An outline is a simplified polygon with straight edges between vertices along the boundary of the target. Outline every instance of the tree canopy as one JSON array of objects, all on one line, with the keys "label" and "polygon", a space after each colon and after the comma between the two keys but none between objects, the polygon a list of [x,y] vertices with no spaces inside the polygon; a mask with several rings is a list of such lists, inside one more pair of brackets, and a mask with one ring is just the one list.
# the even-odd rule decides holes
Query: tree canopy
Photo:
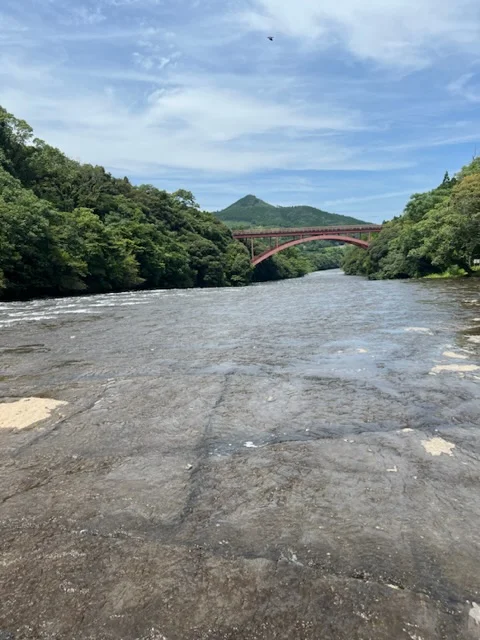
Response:
[{"label": "tree canopy", "polygon": [[202,287],[244,285],[250,282],[252,271],[247,250],[242,244],[234,240],[229,229],[212,214],[200,211],[193,195],[182,188],[171,195],[150,185],[133,186],[127,178],[115,178],[102,167],[79,163],[70,159],[57,149],[34,137],[30,126],[0,107],[0,296],[13,298],[40,295],[57,295],[79,292],[105,292],[140,287]]},{"label": "tree canopy", "polygon": [[441,184],[431,191],[412,195],[402,215],[385,224],[380,234],[372,241],[368,250],[349,248],[345,252],[343,266],[345,273],[365,275],[372,279],[412,278],[445,273],[471,273],[474,260],[480,258],[480,158],[476,158],[451,179],[447,172]]}]

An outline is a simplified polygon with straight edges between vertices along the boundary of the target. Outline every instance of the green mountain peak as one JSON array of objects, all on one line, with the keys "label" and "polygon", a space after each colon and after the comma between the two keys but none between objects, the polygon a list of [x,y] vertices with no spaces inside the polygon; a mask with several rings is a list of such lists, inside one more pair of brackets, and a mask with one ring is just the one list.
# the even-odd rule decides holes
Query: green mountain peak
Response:
[{"label": "green mountain peak", "polygon": [[246,208],[261,205],[272,206],[255,196],[256,195],[249,194],[239,200],[228,207],[228,209],[235,207],[244,207]]},{"label": "green mountain peak", "polygon": [[256,195],[249,194],[222,210],[215,213],[218,218],[232,228],[268,227],[300,227],[342,225],[365,223],[357,218],[327,212],[311,206],[274,206],[260,199]]}]

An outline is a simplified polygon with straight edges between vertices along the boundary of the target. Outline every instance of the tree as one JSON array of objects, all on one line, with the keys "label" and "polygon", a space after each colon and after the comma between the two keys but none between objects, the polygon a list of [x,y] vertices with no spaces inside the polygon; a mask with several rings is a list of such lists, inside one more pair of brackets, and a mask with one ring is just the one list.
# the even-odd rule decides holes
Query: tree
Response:
[{"label": "tree", "polygon": [[138,287],[224,286],[246,284],[250,281],[252,270],[247,252],[242,244],[234,240],[228,228],[211,214],[200,211],[192,193],[182,189],[172,194],[149,185],[133,186],[127,178],[116,179],[102,167],[73,161],[59,150],[34,137],[30,126],[0,107],[0,294],[6,297],[62,294],[81,291],[90,292],[113,291]]},{"label": "tree", "polygon": [[184,207],[189,207],[194,209],[198,209],[200,208],[193,195],[191,192],[183,189],[179,189],[172,194],[174,201]]},{"label": "tree", "polygon": [[238,286],[248,284],[251,278],[253,270],[248,252],[248,250],[240,243],[230,243],[225,254],[225,270],[228,282],[234,286]]},{"label": "tree", "polygon": [[441,185],[435,189],[422,194],[414,194],[405,207],[404,214],[384,226],[383,230],[372,242],[366,255],[362,258],[358,252],[347,252],[344,262],[345,273],[367,275],[372,278],[392,278],[421,277],[430,274],[459,269],[470,272],[473,258],[480,254],[480,159],[475,159],[452,178],[446,173]]}]

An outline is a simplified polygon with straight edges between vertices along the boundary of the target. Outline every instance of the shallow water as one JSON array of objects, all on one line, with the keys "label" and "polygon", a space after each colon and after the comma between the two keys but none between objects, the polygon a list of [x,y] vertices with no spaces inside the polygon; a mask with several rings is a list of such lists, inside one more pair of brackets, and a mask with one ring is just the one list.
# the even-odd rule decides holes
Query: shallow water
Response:
[{"label": "shallow water", "polygon": [[20,638],[158,638],[177,639],[218,638],[395,639],[480,638],[475,602],[480,604],[479,471],[480,361],[480,287],[477,280],[401,282],[372,282],[331,271],[296,280],[236,289],[142,292],[0,304],[0,392],[5,400],[41,395],[70,403],[48,420],[24,431],[0,430],[1,459],[0,482],[0,579],[3,583],[0,605],[0,628]]}]

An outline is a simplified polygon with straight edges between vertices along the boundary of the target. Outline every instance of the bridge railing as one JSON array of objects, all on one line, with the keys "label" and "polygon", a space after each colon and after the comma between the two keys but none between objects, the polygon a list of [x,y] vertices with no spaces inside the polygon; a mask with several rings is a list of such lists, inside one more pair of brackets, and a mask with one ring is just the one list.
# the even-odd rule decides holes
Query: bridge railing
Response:
[{"label": "bridge railing", "polygon": [[279,237],[284,237],[300,235],[305,235],[349,233],[371,233],[381,231],[383,225],[375,225],[353,225],[333,226],[294,228],[284,228],[252,229],[236,230],[232,231],[233,236],[237,238],[270,237],[274,236]]}]

